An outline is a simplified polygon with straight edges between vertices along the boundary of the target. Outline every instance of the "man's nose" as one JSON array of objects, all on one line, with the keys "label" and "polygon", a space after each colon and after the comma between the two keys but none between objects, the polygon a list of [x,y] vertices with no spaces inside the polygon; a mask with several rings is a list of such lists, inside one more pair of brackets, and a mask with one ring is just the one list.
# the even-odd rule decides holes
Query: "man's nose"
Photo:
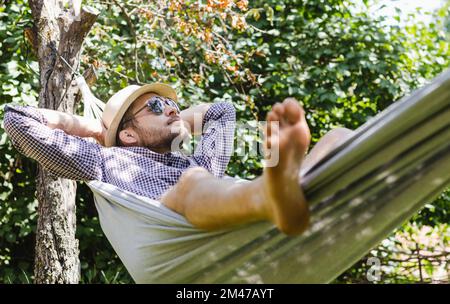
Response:
[{"label": "man's nose", "polygon": [[165,115],[170,117],[171,116],[175,116],[177,114],[177,110],[173,107],[168,105],[165,105],[164,110]]}]

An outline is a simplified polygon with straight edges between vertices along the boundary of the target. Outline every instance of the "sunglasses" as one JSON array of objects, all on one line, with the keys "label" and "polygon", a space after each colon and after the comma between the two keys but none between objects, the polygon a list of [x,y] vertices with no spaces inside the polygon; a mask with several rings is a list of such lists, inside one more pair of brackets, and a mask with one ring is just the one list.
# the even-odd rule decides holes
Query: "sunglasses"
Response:
[{"label": "sunglasses", "polygon": [[129,121],[133,119],[133,117],[137,115],[138,113],[147,108],[149,112],[150,111],[157,115],[161,115],[163,113],[166,106],[169,106],[175,109],[178,115],[180,112],[180,110],[178,106],[175,101],[169,98],[160,96],[154,96],[152,97],[146,101],[145,105],[133,114],[132,117],[122,122],[122,124],[124,124]]}]

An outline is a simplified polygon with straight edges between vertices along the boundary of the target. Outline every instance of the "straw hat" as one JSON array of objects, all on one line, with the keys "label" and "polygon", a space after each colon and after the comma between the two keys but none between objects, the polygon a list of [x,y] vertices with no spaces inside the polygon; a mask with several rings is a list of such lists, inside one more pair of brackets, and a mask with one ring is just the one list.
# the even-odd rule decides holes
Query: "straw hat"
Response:
[{"label": "straw hat", "polygon": [[107,130],[105,138],[105,147],[116,146],[116,133],[123,116],[131,104],[140,96],[146,93],[152,92],[164,97],[167,97],[177,101],[176,91],[168,85],[160,83],[155,83],[151,84],[147,84],[142,86],[134,85],[127,86],[116,93],[108,100],[103,111],[102,120]]}]

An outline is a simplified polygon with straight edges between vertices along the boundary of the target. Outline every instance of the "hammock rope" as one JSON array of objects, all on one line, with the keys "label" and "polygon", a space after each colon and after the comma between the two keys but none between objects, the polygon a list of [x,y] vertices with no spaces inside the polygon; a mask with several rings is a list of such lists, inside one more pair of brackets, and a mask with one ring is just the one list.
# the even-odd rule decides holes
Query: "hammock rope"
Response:
[{"label": "hammock rope", "polygon": [[[206,232],[193,227],[184,217],[167,208],[159,202],[124,191],[114,186],[97,181],[90,182],[103,231],[136,283],[323,283],[330,282],[360,259],[397,227],[450,185],[450,70],[443,73],[426,86],[393,104],[356,130],[355,134],[304,174],[302,184],[311,209],[311,227],[301,236],[289,237],[282,234],[270,223],[260,222],[220,231]],[[85,102],[85,113],[99,119],[100,110],[87,110],[98,102]],[[87,85],[81,88],[84,100],[93,97]]]}]

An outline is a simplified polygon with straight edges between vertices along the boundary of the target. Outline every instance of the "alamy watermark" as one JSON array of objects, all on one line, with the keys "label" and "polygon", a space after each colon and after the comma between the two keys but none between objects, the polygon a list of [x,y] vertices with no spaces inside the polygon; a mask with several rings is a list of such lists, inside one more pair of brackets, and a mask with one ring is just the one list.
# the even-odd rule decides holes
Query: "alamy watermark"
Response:
[{"label": "alamy watermark", "polygon": [[375,257],[371,257],[366,261],[367,265],[371,266],[368,270],[366,274],[366,277],[368,281],[373,282],[380,281],[381,279],[381,262],[379,258]]},{"label": "alamy watermark", "polygon": [[[195,156],[200,155],[207,157],[227,157],[236,156],[261,157],[264,167],[272,167],[277,165],[279,160],[279,144],[278,137],[272,136],[269,147],[266,143],[266,136],[269,125],[267,121],[254,121],[240,122],[228,121],[224,122],[218,121],[212,121],[204,125],[200,133],[203,138],[202,145],[198,145],[200,136],[186,136],[186,132],[190,134],[192,130],[187,130],[181,133],[179,127],[172,128],[172,132],[180,134],[172,141],[171,152],[178,151],[186,155],[191,155]],[[270,128],[273,130],[279,130],[279,121],[270,121]],[[201,124],[201,122],[193,121]]]}]

